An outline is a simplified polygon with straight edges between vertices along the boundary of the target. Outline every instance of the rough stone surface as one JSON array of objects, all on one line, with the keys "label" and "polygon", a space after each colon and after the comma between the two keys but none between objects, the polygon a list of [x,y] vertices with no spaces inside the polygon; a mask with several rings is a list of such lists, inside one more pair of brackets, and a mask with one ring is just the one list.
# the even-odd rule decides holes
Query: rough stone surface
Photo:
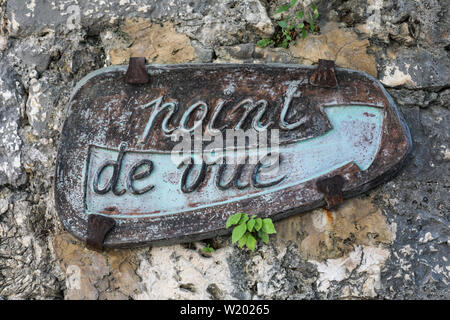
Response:
[{"label": "rough stone surface", "polygon": [[[274,34],[276,23],[282,15],[274,12],[288,0],[264,1],[133,0],[91,1],[64,0],[55,2],[43,0],[0,1],[0,299],[356,299],[449,299],[450,206],[449,193],[450,140],[449,119],[450,83],[449,79],[450,9],[447,0],[340,0],[319,2],[318,30],[289,48],[258,48],[256,41]],[[79,80],[90,72],[107,65],[126,63],[130,55],[144,55],[150,62],[169,63],[196,62],[228,63],[292,63],[315,64],[319,58],[335,59],[338,66],[361,70],[379,78],[386,86],[404,115],[412,134],[414,149],[401,172],[391,181],[332,210],[319,209],[276,222],[277,234],[272,237],[269,245],[259,245],[253,253],[231,245],[230,237],[219,237],[202,242],[163,247],[93,252],[63,230],[55,211],[53,191],[54,168],[59,138],[71,91]],[[208,243],[216,250],[209,255],[200,251]]]},{"label": "rough stone surface", "polygon": [[59,96],[57,88],[50,82],[48,78],[45,76],[39,79],[34,78],[30,80],[30,83],[28,99],[26,105],[26,113],[30,124],[36,136],[42,136],[48,128],[48,123],[52,110],[56,104]]},{"label": "rough stone surface", "polygon": [[14,70],[7,62],[0,62],[0,143],[0,185],[9,184],[13,186],[18,186],[24,183],[26,178],[23,173],[23,169],[21,163],[21,151],[22,141],[18,133],[19,128],[24,109],[24,100],[25,102],[24,92],[17,73]]},{"label": "rough stone surface", "polygon": [[103,37],[103,43],[110,48],[108,51],[108,56],[112,65],[128,63],[130,57],[145,57],[148,62],[163,63],[176,63],[192,61],[195,57],[195,49],[190,45],[189,38],[185,35],[177,33],[172,25],[166,22],[164,25],[152,24],[147,21],[142,19],[131,21],[127,19],[124,25],[120,28],[118,33],[107,32]]},{"label": "rough stone surface", "polygon": [[366,53],[370,43],[367,39],[361,40],[353,30],[345,28],[339,28],[339,24],[332,23],[324,26],[322,34],[318,35],[312,35],[306,38],[305,41],[297,41],[295,46],[291,46],[290,50],[293,56],[299,58],[302,64],[310,64],[315,63],[320,59],[335,60],[337,66],[363,71],[376,77],[377,73],[375,60],[375,56]]},{"label": "rough stone surface", "polygon": [[450,61],[447,50],[440,50],[435,53],[422,49],[416,49],[405,48],[398,52],[396,57],[387,63],[383,69],[380,80],[385,86],[396,87],[401,85],[412,88],[423,88],[439,90],[446,87],[450,81]]},{"label": "rough stone surface", "polygon": [[215,51],[217,58],[214,62],[221,63],[231,62],[236,63],[295,63],[299,61],[283,49],[281,48],[261,48],[252,43],[243,44],[232,46],[224,46],[218,47]]},{"label": "rough stone surface", "polygon": [[97,34],[107,28],[116,27],[123,17],[150,19],[157,22],[175,20],[180,23],[179,29],[184,33],[206,45],[222,44],[227,45],[254,39],[258,36],[262,36],[270,34],[274,31],[272,23],[268,16],[264,7],[259,1],[253,0],[236,1],[232,0],[218,1],[199,1],[183,0],[179,1],[165,0],[139,0],[87,1],[65,0],[56,3],[43,0],[26,0],[25,2],[11,1],[7,2],[6,12],[8,16],[8,31],[11,36],[27,36],[33,34],[42,34],[52,30],[63,33],[74,30],[85,29],[90,34]]},{"label": "rough stone surface", "polygon": [[335,258],[340,258],[348,254],[354,250],[355,246],[377,246],[386,247],[395,240],[396,225],[389,225],[380,209],[374,206],[371,198],[358,198],[348,200],[336,210],[331,210],[321,209],[315,210],[301,219],[294,217],[278,222],[277,229],[279,234],[277,239],[286,242],[290,241],[296,243],[304,258],[319,261]]}]

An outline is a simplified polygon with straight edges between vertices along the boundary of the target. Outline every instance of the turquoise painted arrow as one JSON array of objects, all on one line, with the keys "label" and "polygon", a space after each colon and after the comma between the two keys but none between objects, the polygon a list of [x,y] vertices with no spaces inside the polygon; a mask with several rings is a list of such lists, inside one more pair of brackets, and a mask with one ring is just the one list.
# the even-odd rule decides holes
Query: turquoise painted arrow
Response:
[{"label": "turquoise painted arrow", "polygon": [[[181,177],[185,167],[179,169],[178,164],[170,160],[170,154],[136,151],[129,151],[124,154],[117,189],[121,190],[127,187],[126,180],[127,172],[139,161],[150,158],[153,163],[153,171],[147,178],[136,182],[136,188],[141,189],[151,184],[156,186],[145,194],[137,195],[127,192],[122,195],[118,196],[111,192],[99,195],[93,191],[92,184],[96,170],[106,160],[114,161],[118,155],[118,151],[99,147],[92,146],[87,174],[86,205],[88,213],[103,213],[106,207],[115,207],[118,214],[108,214],[109,216],[124,217],[137,217],[125,214],[132,212],[142,217],[172,214],[202,208],[210,207],[272,193],[307,181],[324,175],[349,163],[353,162],[363,171],[368,169],[376,157],[381,142],[383,118],[383,108],[367,106],[329,106],[324,108],[332,129],[323,135],[279,147],[279,152],[282,156],[282,161],[277,171],[259,175],[258,179],[269,181],[285,176],[280,183],[270,187],[261,189],[250,186],[245,189],[239,190],[232,188],[225,190],[218,190],[212,178],[203,185],[201,190],[190,193],[182,193],[180,186]],[[245,150],[236,151],[235,157],[243,157]],[[258,149],[246,150],[250,155]],[[195,207],[190,206],[195,201]]]},{"label": "turquoise painted arrow", "polygon": [[375,107],[365,106],[330,106],[324,108],[332,129],[325,134],[321,136],[301,141],[285,148],[280,148],[281,155],[295,154],[291,161],[292,167],[299,171],[296,175],[297,183],[309,180],[325,174],[349,163],[353,162],[363,171],[369,168],[376,156],[380,145],[382,133],[383,109]]}]

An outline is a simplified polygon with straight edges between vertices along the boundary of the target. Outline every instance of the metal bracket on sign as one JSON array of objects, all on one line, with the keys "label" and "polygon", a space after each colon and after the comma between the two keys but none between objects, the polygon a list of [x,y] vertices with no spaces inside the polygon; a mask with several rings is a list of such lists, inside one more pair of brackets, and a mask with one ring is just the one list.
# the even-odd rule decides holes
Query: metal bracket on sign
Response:
[{"label": "metal bracket on sign", "polygon": [[316,186],[319,192],[324,193],[324,197],[327,204],[327,209],[330,209],[342,203],[343,201],[342,190],[345,180],[342,176],[338,175],[332,177],[323,179],[316,182]]},{"label": "metal bracket on sign", "polygon": [[130,57],[129,62],[128,68],[124,78],[125,82],[129,84],[144,84],[149,82],[150,78],[146,70],[145,64],[147,60],[143,57]]},{"label": "metal bracket on sign", "polygon": [[329,88],[337,88],[337,81],[335,71],[335,62],[332,60],[328,60],[320,59],[317,69],[311,74],[309,81],[311,85],[320,87]]},{"label": "metal bracket on sign", "polygon": [[99,252],[103,251],[103,244],[106,236],[108,232],[112,230],[115,225],[114,219],[100,215],[90,214],[88,217],[88,226],[87,230],[88,234],[86,244],[88,248]]}]

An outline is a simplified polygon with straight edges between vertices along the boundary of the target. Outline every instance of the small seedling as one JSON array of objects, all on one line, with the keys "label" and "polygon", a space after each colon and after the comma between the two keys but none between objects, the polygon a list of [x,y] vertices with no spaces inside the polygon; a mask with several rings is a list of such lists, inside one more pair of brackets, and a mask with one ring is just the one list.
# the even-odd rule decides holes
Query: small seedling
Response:
[{"label": "small seedling", "polygon": [[259,40],[257,43],[258,46],[263,48],[268,46],[274,43],[274,41],[270,39],[266,38],[262,38],[264,39]]},{"label": "small seedling", "polygon": [[216,250],[212,247],[210,246],[212,245],[208,244],[204,247],[203,247],[201,251],[204,253],[211,253],[215,251]]},{"label": "small seedling", "polygon": [[271,219],[269,218],[261,219],[263,218],[257,218],[257,215],[253,215],[250,217],[245,213],[236,213],[228,218],[226,224],[226,228],[230,228],[231,226],[235,226],[232,233],[232,242],[235,243],[237,242],[240,248],[243,248],[245,244],[249,250],[254,251],[256,247],[258,240],[268,244],[270,234],[275,234],[276,232],[275,228]]}]

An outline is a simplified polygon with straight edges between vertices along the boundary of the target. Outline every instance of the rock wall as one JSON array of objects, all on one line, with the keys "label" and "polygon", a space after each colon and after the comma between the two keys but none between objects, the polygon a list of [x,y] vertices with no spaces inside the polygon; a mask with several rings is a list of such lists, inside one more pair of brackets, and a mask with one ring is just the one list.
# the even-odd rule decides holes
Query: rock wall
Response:
[{"label": "rock wall", "polygon": [[[218,1],[178,0],[54,0],[0,0],[0,299],[235,299],[346,299],[350,298],[413,299],[449,299],[448,286],[449,281],[450,147],[449,113],[450,89],[450,5],[448,0],[350,0],[318,1],[320,30],[288,48],[260,48],[254,44],[260,39],[273,35],[279,15],[274,12],[285,0],[222,0]],[[253,253],[235,248],[228,237],[219,237],[203,242],[161,247],[93,252],[63,230],[55,211],[52,185],[57,147],[70,93],[78,81],[89,72],[107,65],[127,63],[129,55],[146,56],[150,63],[209,62],[272,62],[312,64],[322,58],[335,60],[337,65],[364,71],[378,78],[386,86],[405,116],[412,133],[414,150],[400,174],[391,181],[330,211],[320,209],[276,222],[278,232],[269,245],[261,246]],[[211,255],[201,254],[206,242],[216,249]]]}]

